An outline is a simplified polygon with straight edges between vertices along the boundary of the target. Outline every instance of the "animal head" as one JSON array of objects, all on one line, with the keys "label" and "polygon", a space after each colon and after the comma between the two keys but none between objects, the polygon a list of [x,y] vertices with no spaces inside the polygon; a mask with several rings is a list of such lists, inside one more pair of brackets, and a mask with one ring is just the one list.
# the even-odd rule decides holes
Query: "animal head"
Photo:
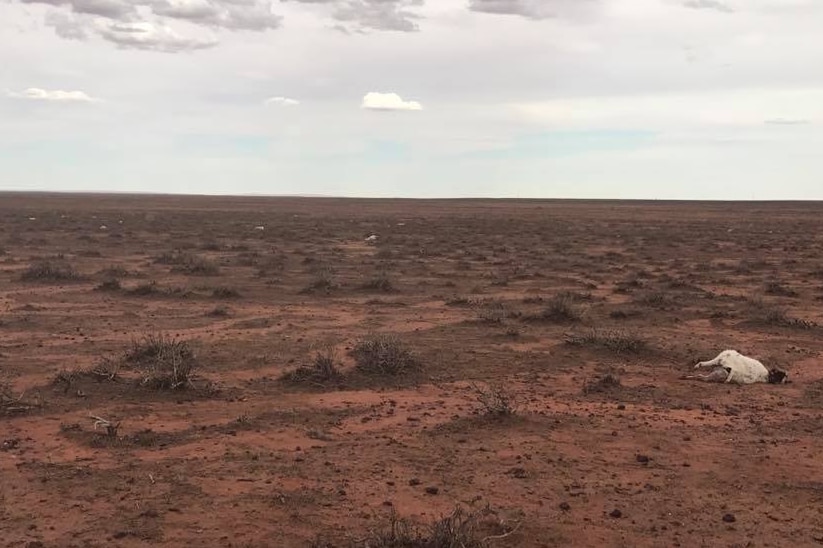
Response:
[{"label": "animal head", "polygon": [[768,377],[768,382],[772,384],[782,384],[788,382],[788,372],[775,368],[770,370]]}]

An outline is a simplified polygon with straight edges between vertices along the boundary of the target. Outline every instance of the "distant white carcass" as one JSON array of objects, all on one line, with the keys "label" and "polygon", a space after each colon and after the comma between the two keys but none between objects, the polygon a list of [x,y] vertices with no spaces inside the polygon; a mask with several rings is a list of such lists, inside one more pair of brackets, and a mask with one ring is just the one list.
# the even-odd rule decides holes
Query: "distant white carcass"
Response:
[{"label": "distant white carcass", "polygon": [[713,368],[708,374],[685,375],[684,379],[708,382],[743,384],[764,383],[779,384],[788,382],[788,373],[777,368],[769,369],[758,360],[744,355],[734,350],[724,350],[713,359],[697,363],[694,369]]}]

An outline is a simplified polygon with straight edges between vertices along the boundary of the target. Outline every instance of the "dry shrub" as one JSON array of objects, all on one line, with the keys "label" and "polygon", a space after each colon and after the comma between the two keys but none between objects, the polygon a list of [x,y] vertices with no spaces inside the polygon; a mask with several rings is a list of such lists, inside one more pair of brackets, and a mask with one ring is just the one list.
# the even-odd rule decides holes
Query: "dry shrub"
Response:
[{"label": "dry shrub", "polygon": [[334,282],[332,269],[328,267],[320,267],[315,270],[314,277],[310,283],[300,292],[304,294],[315,294],[319,293],[328,294],[333,290],[337,288],[337,284]]},{"label": "dry shrub", "polygon": [[181,273],[196,276],[214,276],[219,275],[220,269],[217,263],[206,258],[194,256],[190,256],[182,263],[172,268],[172,272]]},{"label": "dry shrub", "polygon": [[483,413],[488,416],[499,417],[507,417],[515,415],[517,411],[516,399],[513,393],[507,391],[504,387],[497,385],[490,385],[484,388],[476,385],[471,385],[474,391],[478,402],[481,406]]},{"label": "dry shrub", "polygon": [[538,321],[554,323],[575,323],[581,321],[583,316],[582,310],[577,303],[580,299],[573,294],[567,292],[556,295],[548,301],[546,305],[539,314],[528,316],[526,319],[530,321]]},{"label": "dry shrub", "polygon": [[752,322],[773,326],[806,329],[811,329],[817,327],[816,322],[791,317],[784,309],[778,306],[767,302],[760,298],[756,298],[749,301],[749,316]]},{"label": "dry shrub", "polygon": [[395,291],[395,288],[387,272],[382,271],[379,272],[361,285],[361,289],[369,291],[376,291],[389,293]]},{"label": "dry shrub", "polygon": [[12,415],[24,413],[39,406],[39,404],[34,402],[24,400],[25,393],[18,394],[14,392],[10,381],[0,377],[0,415]]},{"label": "dry shrub", "polygon": [[121,291],[122,287],[118,279],[108,279],[98,284],[94,289],[97,291],[107,291],[112,292]]},{"label": "dry shrub", "polygon": [[509,312],[505,304],[499,301],[487,301],[479,304],[476,309],[477,318],[479,322],[490,324],[501,324],[509,314]]},{"label": "dry shrub", "polygon": [[484,548],[488,546],[488,541],[480,537],[478,530],[479,515],[457,508],[450,514],[422,528],[411,523],[407,520],[398,517],[395,513],[391,514],[389,527],[382,531],[372,533],[368,539],[363,544],[364,548]]},{"label": "dry shrub", "polygon": [[647,343],[639,337],[626,331],[620,330],[607,330],[593,329],[586,333],[571,335],[566,338],[565,342],[570,345],[602,349],[621,354],[637,354],[641,353],[647,349]]},{"label": "dry shrub", "polygon": [[219,299],[235,299],[241,297],[240,292],[233,288],[225,286],[220,286],[212,289],[212,298]]},{"label": "dry shrub", "polygon": [[582,394],[607,393],[620,389],[622,386],[620,379],[614,374],[610,373],[593,381],[586,382],[583,387]]},{"label": "dry shrub", "polygon": [[395,335],[387,334],[375,334],[367,337],[357,342],[350,354],[355,360],[357,370],[370,375],[378,375],[397,376],[418,370],[420,366],[418,359]]},{"label": "dry shrub", "polygon": [[33,263],[26,268],[21,274],[20,280],[30,282],[66,282],[79,281],[84,278],[68,263],[47,260]]},{"label": "dry shrub", "polygon": [[337,356],[336,351],[333,345],[328,345],[317,351],[311,364],[302,366],[294,370],[285,373],[281,378],[285,381],[293,383],[306,383],[322,385],[338,381],[343,377],[337,365]]},{"label": "dry shrub", "polygon": [[163,334],[149,334],[139,340],[133,341],[131,346],[124,355],[124,360],[133,365],[140,371],[140,384],[146,386],[157,389],[176,390],[184,389],[191,386],[193,374],[197,364],[194,353],[189,343]]}]

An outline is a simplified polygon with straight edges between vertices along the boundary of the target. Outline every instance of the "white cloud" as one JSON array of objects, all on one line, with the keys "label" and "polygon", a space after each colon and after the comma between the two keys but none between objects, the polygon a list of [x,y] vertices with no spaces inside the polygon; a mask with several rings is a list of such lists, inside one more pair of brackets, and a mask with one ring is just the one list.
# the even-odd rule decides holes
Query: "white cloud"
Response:
[{"label": "white cloud", "polygon": [[395,93],[388,93],[370,92],[364,96],[361,107],[364,109],[388,111],[419,111],[423,109],[422,105],[416,101],[407,101]]},{"label": "white cloud", "polygon": [[279,97],[272,97],[265,100],[264,103],[267,106],[281,106],[285,107],[296,106],[301,103],[297,100],[290,98],[278,96]]},{"label": "white cloud", "polygon": [[6,95],[12,98],[39,101],[71,103],[89,103],[98,101],[84,92],[80,91],[46,90],[39,88],[29,88],[20,92],[8,91]]}]

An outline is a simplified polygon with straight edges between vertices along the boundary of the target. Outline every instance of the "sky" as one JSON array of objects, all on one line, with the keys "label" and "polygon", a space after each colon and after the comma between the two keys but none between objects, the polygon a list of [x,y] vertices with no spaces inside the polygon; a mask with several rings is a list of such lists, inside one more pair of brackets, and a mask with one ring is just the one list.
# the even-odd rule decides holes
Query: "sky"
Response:
[{"label": "sky", "polygon": [[395,197],[463,197],[823,200],[823,3],[819,0],[0,0],[0,190],[87,191]]}]

